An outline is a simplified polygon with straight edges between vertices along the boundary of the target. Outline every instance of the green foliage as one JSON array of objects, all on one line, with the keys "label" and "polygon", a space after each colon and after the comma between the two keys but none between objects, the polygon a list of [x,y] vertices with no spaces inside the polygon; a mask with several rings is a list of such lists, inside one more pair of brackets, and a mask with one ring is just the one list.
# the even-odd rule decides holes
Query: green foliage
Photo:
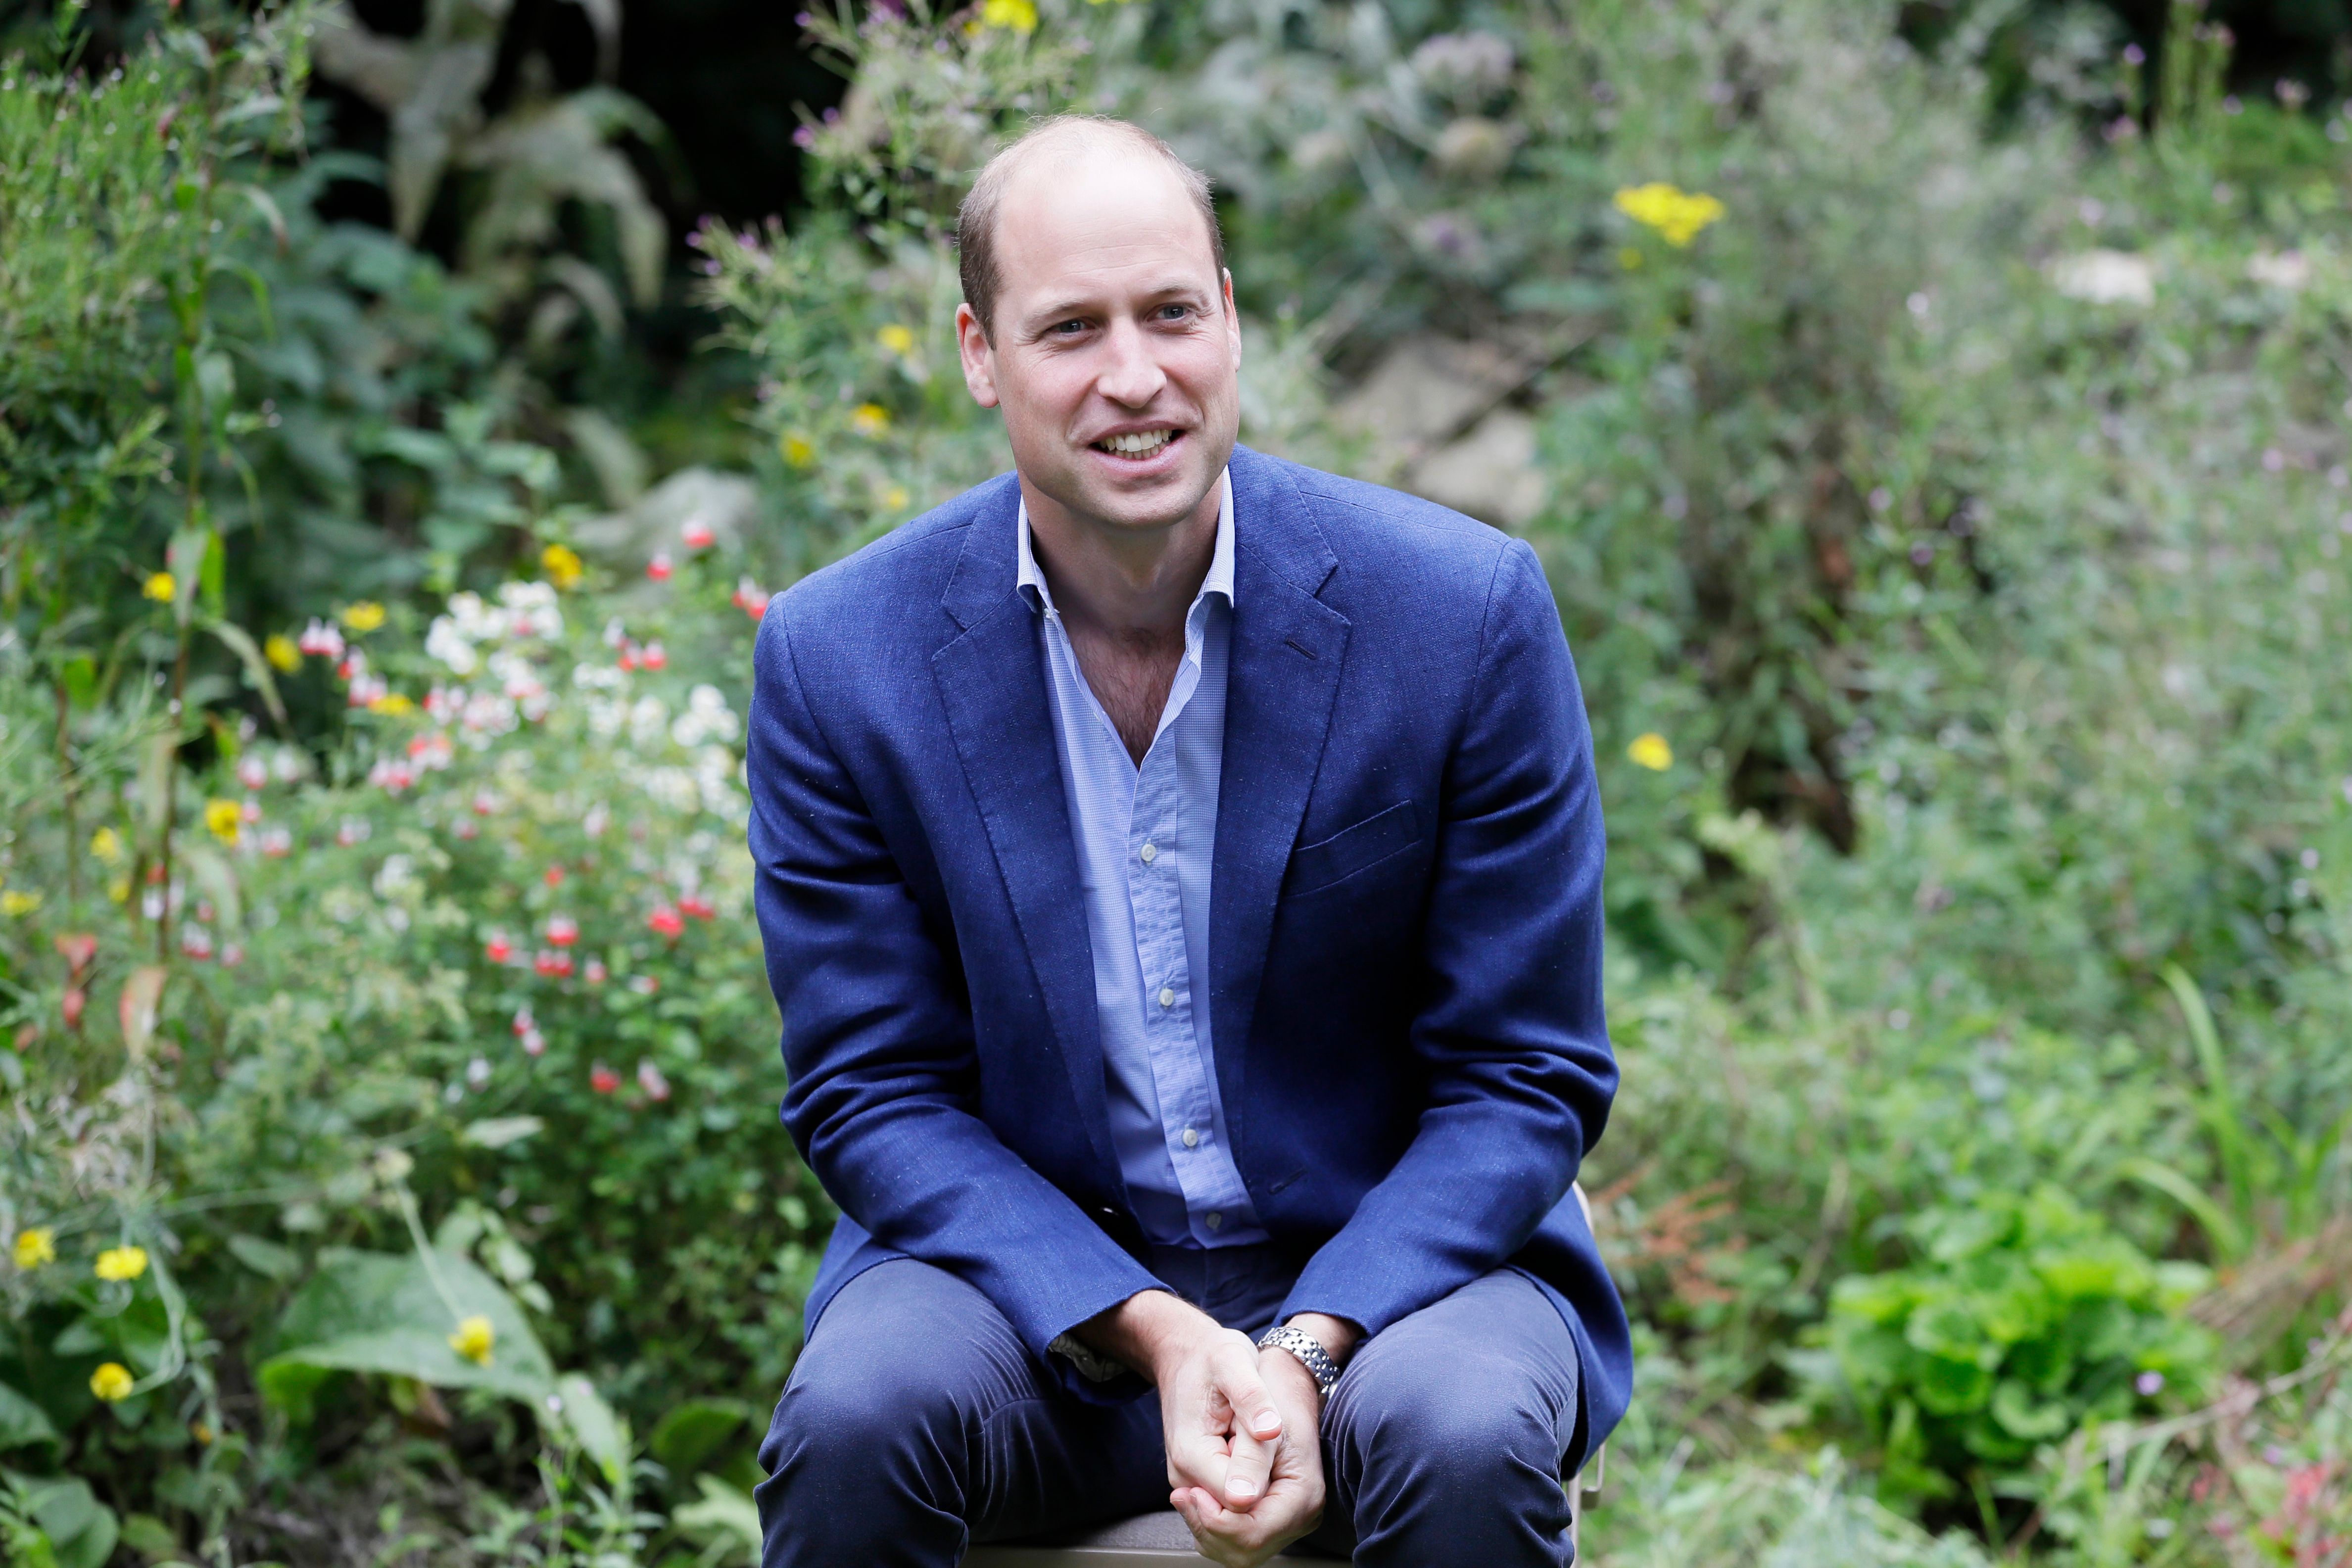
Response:
[{"label": "green foliage", "polygon": [[1988,1194],[1969,1207],[1926,1209],[1906,1227],[1920,1261],[1902,1270],[1843,1278],[1832,1293],[1827,1341],[1838,1372],[1883,1443],[1882,1488],[1936,1496],[1972,1466],[2011,1469],[2093,1418],[2119,1416],[2171,1385],[2193,1399],[2210,1379],[2218,1349],[2206,1332],[2179,1317],[2180,1310],[2209,1283],[2205,1270],[2186,1263],[2153,1264],[2131,1243],[2054,1186],[2044,1186],[2021,1197]]}]

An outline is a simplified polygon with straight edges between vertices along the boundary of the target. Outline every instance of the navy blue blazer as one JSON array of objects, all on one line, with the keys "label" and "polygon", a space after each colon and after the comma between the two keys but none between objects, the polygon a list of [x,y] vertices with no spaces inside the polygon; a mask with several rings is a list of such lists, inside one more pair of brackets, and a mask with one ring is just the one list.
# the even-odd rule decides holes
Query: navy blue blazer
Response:
[{"label": "navy blue blazer", "polygon": [[[1240,449],[1233,455],[1237,586],[1213,883],[1209,999],[1234,1157],[1265,1229],[1309,1257],[1283,1312],[1321,1311],[1378,1332],[1499,1265],[1521,1269],[1550,1294],[1578,1341],[1586,1408],[1577,1463],[1622,1416],[1631,1390],[1631,1338],[1619,1298],[1569,1188],[1604,1123],[1617,1080],[1601,1005],[1603,829],[1581,697],[1554,601],[1529,547],[1433,504]],[[842,1283],[880,1260],[912,1255],[979,1287],[1079,1397],[1107,1397],[1045,1351],[1054,1337],[1157,1281],[1116,1239],[1128,1207],[1110,1139],[1089,944],[1033,611],[1015,590],[1016,482],[1008,475],[981,486],[776,597],[759,632],[748,750],[757,904],[791,1078],[782,1115],[798,1147],[842,1212],[805,1309],[812,1325]]]}]

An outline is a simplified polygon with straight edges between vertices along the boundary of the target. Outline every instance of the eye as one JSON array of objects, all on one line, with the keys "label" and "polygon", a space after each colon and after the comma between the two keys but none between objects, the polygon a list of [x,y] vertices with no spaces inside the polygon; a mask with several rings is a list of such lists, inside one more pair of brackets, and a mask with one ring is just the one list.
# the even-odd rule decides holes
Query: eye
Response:
[{"label": "eye", "polygon": [[1171,303],[1160,307],[1155,313],[1158,319],[1163,321],[1171,322],[1184,319],[1192,314],[1192,307],[1179,303]]},{"label": "eye", "polygon": [[1049,329],[1051,334],[1063,337],[1073,336],[1086,329],[1087,324],[1082,319],[1071,319],[1058,323]]}]

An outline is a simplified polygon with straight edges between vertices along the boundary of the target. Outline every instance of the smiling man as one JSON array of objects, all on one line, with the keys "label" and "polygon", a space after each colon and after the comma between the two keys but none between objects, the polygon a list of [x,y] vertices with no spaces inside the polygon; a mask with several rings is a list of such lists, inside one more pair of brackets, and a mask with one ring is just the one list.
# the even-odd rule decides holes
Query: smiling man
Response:
[{"label": "smiling man", "polygon": [[759,912],[792,1074],[784,1120],[842,1214],[807,1303],[808,1338],[761,1451],[768,1568],[954,1564],[972,1541],[1008,1540],[1173,1505],[1216,1562],[1255,1565],[1290,1543],[1375,1564],[1561,1565],[1571,1558],[1563,1482],[1624,1410],[1632,1364],[1622,1310],[1570,1189],[1616,1085],[1601,998],[1602,831],[1581,701],[1554,604],[1530,549],[1455,513],[1238,447],[1242,337],[1206,182],[1150,134],[1116,120],[1049,120],[983,170],[962,209],[960,351],[971,395],[1002,413],[1016,466],[777,598],[761,628],[750,763]]}]

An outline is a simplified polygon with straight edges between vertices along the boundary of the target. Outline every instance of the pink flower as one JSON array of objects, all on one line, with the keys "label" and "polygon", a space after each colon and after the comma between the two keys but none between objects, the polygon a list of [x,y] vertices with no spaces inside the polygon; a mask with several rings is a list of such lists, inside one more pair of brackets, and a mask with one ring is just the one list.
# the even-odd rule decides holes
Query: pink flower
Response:
[{"label": "pink flower", "polygon": [[740,578],[731,598],[731,602],[755,622],[762,620],[768,598],[749,575]]},{"label": "pink flower", "polygon": [[684,922],[678,910],[665,903],[656,906],[647,916],[646,924],[649,929],[669,940],[675,940],[683,933]]},{"label": "pink flower", "polygon": [[530,1008],[526,1006],[518,1009],[514,1015],[511,1025],[512,1032],[519,1038],[530,1032],[535,1025],[535,1019]]},{"label": "pink flower", "polygon": [[511,943],[503,932],[492,932],[485,941],[485,953],[488,961],[497,965],[505,965],[512,958],[514,950]]},{"label": "pink flower", "polygon": [[87,992],[79,986],[64,991],[61,1003],[63,1019],[68,1029],[79,1031],[87,1004]]},{"label": "pink flower", "polygon": [[250,791],[258,791],[266,786],[268,780],[268,770],[267,765],[260,758],[249,754],[240,759],[236,769],[236,778],[242,786]]},{"label": "pink flower", "polygon": [[655,582],[667,582],[673,575],[674,566],[667,551],[655,554],[648,562],[646,570],[647,577]]},{"label": "pink flower", "polygon": [[521,1047],[529,1057],[536,1058],[543,1054],[546,1048],[544,1037],[538,1029],[532,1028],[524,1031],[520,1037]]},{"label": "pink flower", "polygon": [[496,796],[486,788],[477,791],[471,802],[471,810],[477,816],[487,817],[494,811],[498,804]]},{"label": "pink flower", "polygon": [[649,1099],[657,1103],[667,1100],[671,1092],[669,1083],[655,1064],[648,1059],[641,1059],[636,1074],[638,1084]]},{"label": "pink flower", "polygon": [[650,671],[660,671],[666,667],[667,659],[663,644],[656,641],[646,644],[641,652],[640,658],[643,667]]},{"label": "pink flower", "polygon": [[569,953],[560,950],[540,950],[534,957],[534,971],[542,977],[559,978],[569,977],[573,972],[573,962]]},{"label": "pink flower", "polygon": [[242,964],[246,956],[245,950],[240,944],[231,942],[223,946],[220,953],[220,962],[226,967],[236,967]]},{"label": "pink flower", "polygon": [[462,840],[474,840],[479,836],[480,830],[478,824],[470,819],[460,820],[456,829],[457,836]]},{"label": "pink flower", "polygon": [[715,905],[708,899],[698,893],[688,893],[681,895],[677,901],[677,906],[680,913],[687,916],[706,921],[715,918],[717,912]]},{"label": "pink flower", "polygon": [[257,797],[248,796],[242,804],[241,812],[242,821],[248,824],[256,824],[261,821],[263,813],[261,805]]},{"label": "pink flower", "polygon": [[708,548],[715,542],[715,534],[709,524],[698,515],[688,519],[681,528],[680,538],[688,549],[698,551]]},{"label": "pink flower", "polygon": [[598,1061],[593,1066],[590,1077],[591,1087],[597,1093],[609,1094],[617,1090],[621,1082],[619,1076],[607,1064]]},{"label": "pink flower", "polygon": [[555,915],[549,918],[545,925],[546,939],[556,947],[569,947],[578,940],[579,927],[576,921],[567,916]]},{"label": "pink flower", "polygon": [[270,858],[284,858],[290,854],[292,841],[290,831],[283,827],[273,826],[263,830],[258,836],[258,845],[262,853]]},{"label": "pink flower", "polygon": [[593,985],[601,985],[608,978],[608,971],[606,967],[601,960],[591,958],[585,964],[583,977],[586,982]]},{"label": "pink flower", "polygon": [[638,667],[638,650],[634,643],[625,643],[618,653],[617,661],[617,667],[625,673],[633,672]]},{"label": "pink flower", "polygon": [[344,639],[335,627],[317,618],[313,618],[298,639],[298,649],[306,655],[341,659],[345,650]]},{"label": "pink flower", "polygon": [[659,988],[659,983],[656,977],[649,975],[639,975],[632,977],[628,982],[629,988],[637,994],[649,997],[656,993]]},{"label": "pink flower", "polygon": [[195,961],[206,960],[213,956],[214,947],[210,934],[202,925],[191,925],[184,927],[181,941],[181,950],[185,956]]}]

